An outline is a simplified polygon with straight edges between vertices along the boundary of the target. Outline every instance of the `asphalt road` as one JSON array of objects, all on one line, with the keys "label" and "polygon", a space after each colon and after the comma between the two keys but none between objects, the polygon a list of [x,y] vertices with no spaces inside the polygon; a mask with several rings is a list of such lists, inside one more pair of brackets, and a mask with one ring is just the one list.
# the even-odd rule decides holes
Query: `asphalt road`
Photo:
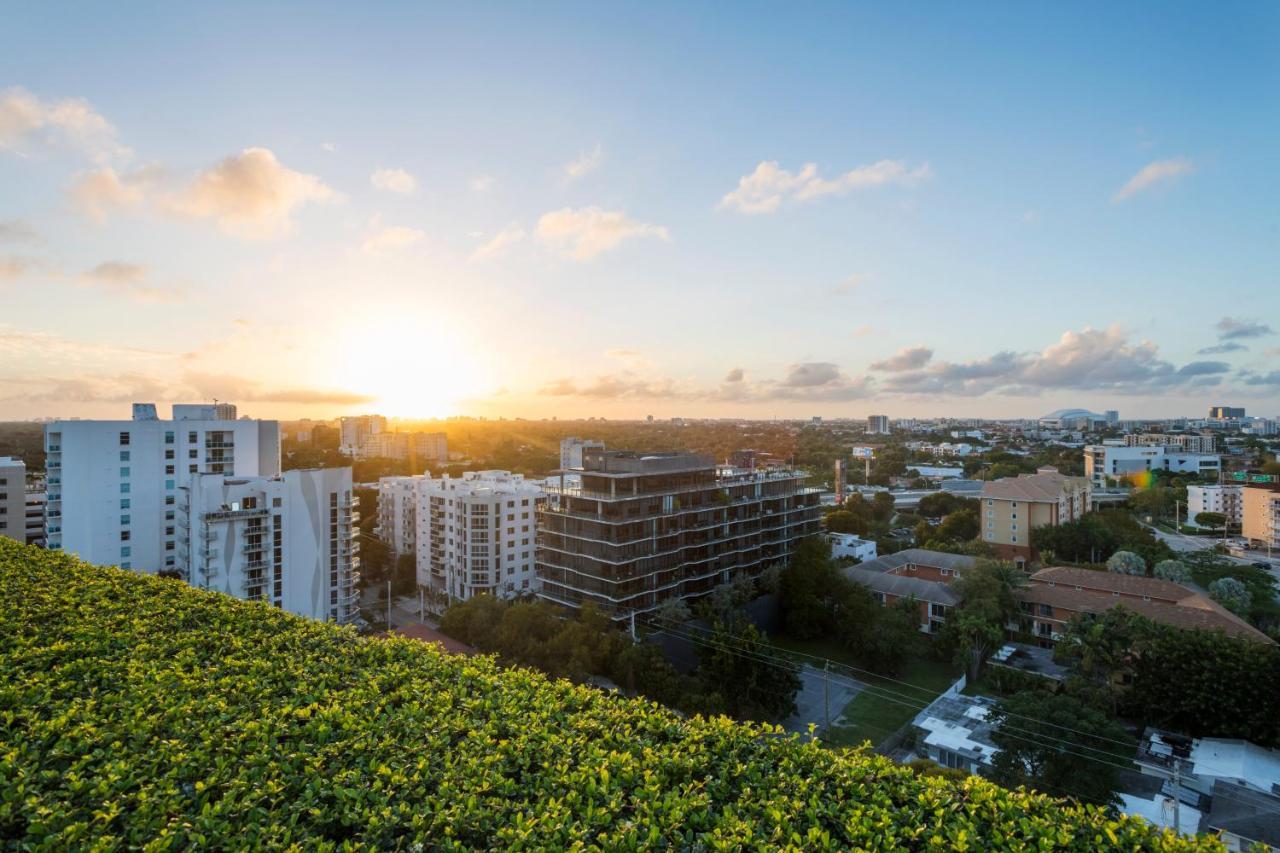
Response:
[{"label": "asphalt road", "polygon": [[797,713],[781,723],[788,732],[807,734],[810,723],[817,725],[816,734],[820,735],[826,727],[827,710],[832,722],[838,719],[847,705],[863,689],[846,678],[832,678],[827,688],[829,692],[824,698],[824,672],[806,664],[799,673],[803,686],[796,697]]}]

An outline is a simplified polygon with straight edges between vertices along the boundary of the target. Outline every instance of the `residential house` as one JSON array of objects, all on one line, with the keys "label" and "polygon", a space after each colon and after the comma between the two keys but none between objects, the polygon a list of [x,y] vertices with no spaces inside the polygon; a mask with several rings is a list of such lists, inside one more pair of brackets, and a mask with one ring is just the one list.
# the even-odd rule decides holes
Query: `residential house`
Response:
[{"label": "residential house", "polygon": [[1091,485],[1088,479],[1063,475],[1055,468],[1046,466],[1039,469],[1036,474],[989,481],[982,490],[980,512],[980,540],[993,547],[1002,559],[1011,560],[1021,567],[1039,558],[1031,543],[1031,532],[1036,527],[1060,525],[1080,518],[1089,509]]}]

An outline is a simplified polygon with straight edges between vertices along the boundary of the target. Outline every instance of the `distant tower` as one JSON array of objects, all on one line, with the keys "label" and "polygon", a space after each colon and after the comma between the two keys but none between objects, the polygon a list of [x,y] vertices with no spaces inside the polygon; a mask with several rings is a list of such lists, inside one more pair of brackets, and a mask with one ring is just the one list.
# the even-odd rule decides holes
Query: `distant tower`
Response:
[{"label": "distant tower", "polygon": [[844,497],[844,470],[843,459],[837,458],[834,463],[835,479],[834,488],[836,504],[840,507],[843,503]]}]

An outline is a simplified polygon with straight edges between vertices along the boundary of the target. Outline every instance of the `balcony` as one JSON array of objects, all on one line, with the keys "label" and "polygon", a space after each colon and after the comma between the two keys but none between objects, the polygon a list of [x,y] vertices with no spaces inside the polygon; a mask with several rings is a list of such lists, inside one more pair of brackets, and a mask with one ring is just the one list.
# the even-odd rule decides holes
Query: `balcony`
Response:
[{"label": "balcony", "polygon": [[339,506],[344,509],[354,509],[360,505],[360,500],[358,496],[352,496],[351,498],[340,501]]}]

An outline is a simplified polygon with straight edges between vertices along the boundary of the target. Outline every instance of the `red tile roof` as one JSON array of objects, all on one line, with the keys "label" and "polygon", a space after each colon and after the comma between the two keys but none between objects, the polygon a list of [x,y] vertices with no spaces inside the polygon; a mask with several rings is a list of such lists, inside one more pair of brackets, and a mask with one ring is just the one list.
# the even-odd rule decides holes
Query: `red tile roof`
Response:
[{"label": "red tile roof", "polygon": [[436,644],[444,651],[451,654],[474,655],[479,653],[477,650],[439,631],[422,624],[414,624],[395,629],[392,633],[394,635]]}]

